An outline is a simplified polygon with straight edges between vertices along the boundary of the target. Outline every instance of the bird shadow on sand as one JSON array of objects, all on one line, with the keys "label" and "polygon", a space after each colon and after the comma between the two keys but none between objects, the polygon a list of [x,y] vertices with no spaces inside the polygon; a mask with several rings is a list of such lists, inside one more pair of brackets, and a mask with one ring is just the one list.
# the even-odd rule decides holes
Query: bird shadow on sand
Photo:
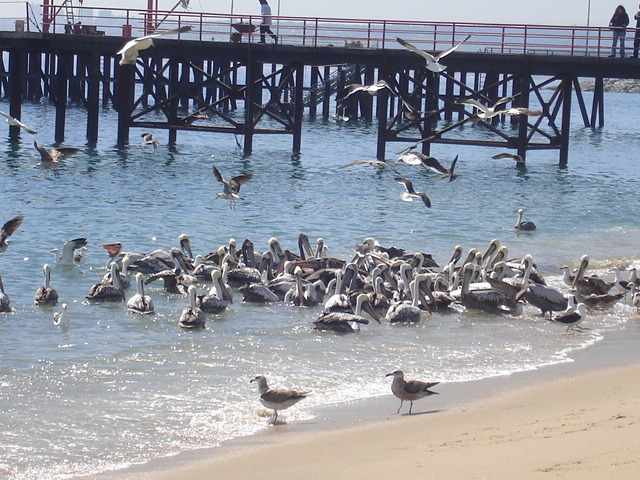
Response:
[{"label": "bird shadow on sand", "polygon": [[403,413],[399,415],[403,416],[413,416],[428,415],[443,412],[443,410],[439,409],[433,409],[435,410],[431,410],[420,412],[414,412],[410,414],[408,413]]}]

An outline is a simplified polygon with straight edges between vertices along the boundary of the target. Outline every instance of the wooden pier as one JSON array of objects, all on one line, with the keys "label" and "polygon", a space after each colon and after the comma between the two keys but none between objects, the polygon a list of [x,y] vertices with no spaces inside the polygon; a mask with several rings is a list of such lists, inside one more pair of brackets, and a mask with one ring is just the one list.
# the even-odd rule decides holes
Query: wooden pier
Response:
[{"label": "wooden pier", "polygon": [[[608,32],[576,27],[546,27],[536,37],[534,27],[387,22],[350,20],[284,18],[278,45],[259,43],[259,34],[234,36],[233,26],[239,22],[260,23],[258,18],[197,14],[171,16],[160,30],[178,25],[198,25],[198,29],[179,37],[158,37],[155,48],[142,51],[137,64],[120,66],[116,53],[128,39],[116,34],[72,35],[54,32],[57,25],[47,25],[46,32],[0,32],[0,95],[9,98],[11,115],[20,119],[22,102],[47,97],[55,107],[55,142],[64,141],[67,105],[72,102],[84,105],[87,114],[86,135],[89,142],[98,141],[100,110],[109,104],[118,112],[117,144],[127,145],[132,128],[169,130],[169,143],[175,143],[181,130],[242,135],[244,152],[252,152],[254,135],[273,134],[292,135],[294,151],[301,150],[303,118],[318,116],[378,121],[377,156],[383,160],[388,143],[399,142],[428,154],[434,144],[476,145],[511,149],[525,158],[529,150],[556,149],[561,164],[567,163],[571,110],[578,107],[585,127],[604,126],[603,78],[640,78],[640,63],[636,60],[603,57],[609,50]],[[488,105],[507,95],[515,98],[509,105],[542,110],[540,117],[499,115],[480,122],[471,107],[457,103],[460,98],[474,99]],[[444,60],[448,68],[440,74],[426,70],[423,58],[402,48],[394,39],[401,36],[424,49],[441,52],[469,34],[473,38]],[[374,97],[363,92],[338,105],[335,94],[350,83],[372,84],[380,80],[390,83],[397,94],[384,91]],[[468,130],[461,136],[458,128],[471,120],[485,127],[477,139]],[[580,89],[580,80],[595,80],[596,89],[588,98]],[[125,22],[123,31],[137,36],[136,29]],[[9,127],[10,139],[21,135],[17,127]],[[143,28],[149,30],[149,19],[145,16]],[[125,21],[131,23],[132,13],[128,11]],[[409,113],[402,103],[413,106]],[[524,37],[512,32],[529,32]]]}]

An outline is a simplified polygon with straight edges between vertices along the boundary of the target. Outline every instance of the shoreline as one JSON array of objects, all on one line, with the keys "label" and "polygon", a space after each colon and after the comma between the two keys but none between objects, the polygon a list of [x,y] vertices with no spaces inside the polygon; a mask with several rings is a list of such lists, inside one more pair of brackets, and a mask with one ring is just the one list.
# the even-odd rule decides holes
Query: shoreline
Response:
[{"label": "shoreline", "polygon": [[[400,401],[391,395],[342,404],[327,405],[317,410],[313,420],[269,427],[254,435],[229,440],[217,447],[188,451],[172,457],[153,459],[145,464],[95,475],[75,477],[84,480],[209,479],[213,470],[218,478],[254,478],[261,473],[262,463],[266,469],[286,467],[287,477],[295,475],[313,478],[316,470],[326,477],[328,470],[359,455],[376,466],[370,468],[366,464],[350,473],[350,478],[369,478],[394,461],[388,458],[379,465],[380,445],[393,435],[403,437],[397,430],[400,425],[409,431],[407,439],[417,432],[436,429],[439,436],[447,435],[447,422],[457,427],[473,419],[494,413],[499,420],[505,411],[521,409],[527,414],[544,407],[547,390],[555,392],[555,397],[549,399],[549,411],[562,409],[563,399],[575,403],[589,401],[583,389],[595,381],[594,390],[606,398],[606,393],[600,393],[599,383],[610,384],[612,390],[619,390],[624,379],[630,375],[640,379],[640,362],[633,348],[640,339],[640,322],[633,314],[624,327],[609,334],[592,346],[572,352],[568,361],[508,375],[472,381],[441,384],[435,388],[440,394],[414,402],[414,415],[394,415]],[[325,453],[314,455],[314,451],[334,450],[335,445],[343,445],[328,458]],[[539,404],[521,405],[529,395],[540,400]],[[438,478],[457,478],[459,465],[453,462],[454,474]],[[640,382],[633,385],[635,398],[640,398]],[[416,468],[415,478],[424,478],[425,470]],[[457,439],[480,433],[471,428],[471,433],[465,432]],[[420,454],[429,455],[429,447]],[[557,413],[558,419],[568,412]],[[369,445],[370,449],[363,449],[361,444]],[[401,413],[407,412],[406,402]]]}]

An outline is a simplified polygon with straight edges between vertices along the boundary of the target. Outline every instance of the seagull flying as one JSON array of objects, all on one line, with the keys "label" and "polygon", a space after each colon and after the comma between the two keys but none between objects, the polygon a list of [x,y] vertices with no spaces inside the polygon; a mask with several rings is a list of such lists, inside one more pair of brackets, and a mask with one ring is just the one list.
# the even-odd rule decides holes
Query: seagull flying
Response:
[{"label": "seagull flying", "polygon": [[414,199],[419,198],[423,201],[427,208],[431,208],[431,204],[429,196],[425,193],[415,191],[411,181],[405,178],[399,177],[395,177],[394,180],[404,185],[406,192],[402,192],[401,195],[402,200],[408,202],[412,202]]},{"label": "seagull flying", "polygon": [[385,80],[379,80],[376,84],[370,85],[365,85],[354,83],[347,86],[337,95],[337,101],[341,102],[353,95],[360,92],[366,92],[373,96],[377,95],[380,91],[386,89],[390,91],[394,96],[399,95],[392,88]]},{"label": "seagull flying", "polygon": [[377,169],[388,168],[397,173],[397,170],[396,170],[384,161],[368,159],[361,159],[341,166],[340,168],[345,168],[354,166],[365,165],[369,165]]},{"label": "seagull flying", "polygon": [[23,221],[24,217],[22,215],[18,215],[4,224],[0,230],[0,253],[4,253],[7,249],[9,244],[8,238],[16,231]]},{"label": "seagull flying", "polygon": [[140,135],[143,139],[143,140],[140,145],[141,147],[145,147],[149,145],[152,145],[155,150],[158,146],[158,141],[154,139],[153,138],[153,134],[151,133],[144,133]]},{"label": "seagull flying", "polygon": [[513,154],[505,152],[506,153],[495,154],[497,155],[492,156],[492,159],[505,159],[503,158],[511,159],[515,160],[516,164],[516,166],[522,167],[526,166],[525,159],[521,156],[517,154]]},{"label": "seagull flying", "polygon": [[214,164],[213,169],[213,174],[215,179],[219,182],[223,184],[223,192],[217,194],[217,197],[225,198],[231,201],[231,206],[233,206],[233,202],[238,199],[243,199],[238,194],[242,185],[247,182],[252,178],[253,174],[248,174],[232,177],[228,180],[225,180]]},{"label": "seagull flying", "polygon": [[31,134],[37,134],[37,131],[34,130],[30,128],[19,120],[11,116],[4,112],[0,111],[0,115],[4,117],[7,124],[18,127],[22,129]]},{"label": "seagull flying", "polygon": [[427,52],[400,38],[395,38],[399,43],[408,50],[413,52],[423,57],[426,61],[426,66],[428,70],[438,73],[444,71],[447,67],[439,63],[441,59],[442,59],[454,51],[471,37],[471,35],[469,35],[460,42],[449,49],[440,53],[435,56]]},{"label": "seagull flying", "polygon": [[66,165],[61,160],[77,153],[81,149],[70,147],[65,147],[53,148],[49,151],[45,148],[38,145],[36,141],[34,141],[34,146],[41,156],[41,162],[36,166],[47,169],[51,168],[54,169],[55,176],[58,176],[57,167],[61,165]]},{"label": "seagull flying", "polygon": [[119,62],[119,65],[125,65],[134,64],[137,60],[139,51],[146,49],[154,45],[153,39],[160,36],[184,33],[189,31],[193,28],[190,26],[184,26],[182,27],[151,35],[135,38],[126,43],[117,54],[122,56]]}]

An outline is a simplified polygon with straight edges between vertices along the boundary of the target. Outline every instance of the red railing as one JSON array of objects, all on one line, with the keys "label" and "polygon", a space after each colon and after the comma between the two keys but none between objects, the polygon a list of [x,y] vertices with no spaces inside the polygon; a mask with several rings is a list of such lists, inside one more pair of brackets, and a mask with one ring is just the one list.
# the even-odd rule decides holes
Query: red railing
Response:
[{"label": "red railing", "polygon": [[[313,46],[341,46],[376,49],[401,48],[395,39],[400,37],[428,51],[446,50],[468,35],[473,35],[459,50],[497,53],[596,56],[609,55],[612,38],[611,31],[605,27],[595,27],[507,24],[500,25],[457,22],[430,22],[359,19],[292,17],[273,17],[272,30],[278,34],[279,44]],[[127,9],[74,7],[74,20],[82,24],[84,33],[139,37],[150,31],[161,31],[187,25],[193,26],[193,30],[179,37],[202,41],[235,41],[255,43],[260,40],[259,26],[261,22],[261,15],[217,14],[192,12],[160,11],[150,14],[145,10]],[[42,25],[42,32],[64,33],[66,19],[63,14]],[[251,24],[256,28],[253,32],[239,33],[242,24]],[[631,49],[634,29],[629,29],[627,50]],[[27,18],[27,27],[35,23]]]}]

